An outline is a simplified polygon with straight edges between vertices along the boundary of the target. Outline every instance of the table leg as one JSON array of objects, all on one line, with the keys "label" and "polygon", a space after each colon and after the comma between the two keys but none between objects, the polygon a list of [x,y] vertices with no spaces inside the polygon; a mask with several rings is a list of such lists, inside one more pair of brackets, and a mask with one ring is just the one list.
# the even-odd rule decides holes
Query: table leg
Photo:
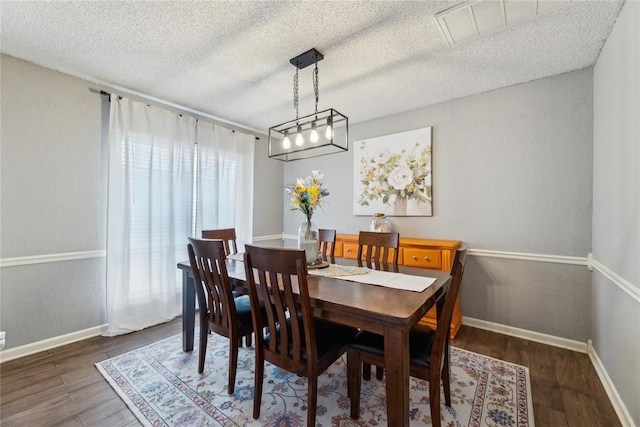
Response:
[{"label": "table leg", "polygon": [[183,348],[183,352],[189,352],[193,350],[194,344],[195,309],[195,289],[193,284],[193,280],[189,275],[187,271],[183,269],[182,276],[182,301],[183,305],[182,324]]},{"label": "table leg", "polygon": [[407,330],[392,328],[385,328],[384,335],[384,350],[386,385],[387,409],[387,416],[388,426],[409,426],[409,335]]}]

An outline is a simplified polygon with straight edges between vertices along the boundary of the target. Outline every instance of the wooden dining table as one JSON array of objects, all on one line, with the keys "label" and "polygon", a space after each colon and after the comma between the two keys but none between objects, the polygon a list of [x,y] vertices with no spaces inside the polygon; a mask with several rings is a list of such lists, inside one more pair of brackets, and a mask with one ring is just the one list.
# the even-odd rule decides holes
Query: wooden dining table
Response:
[{"label": "wooden dining table", "polygon": [[[443,296],[451,281],[451,277],[447,271],[399,266],[399,273],[436,278],[435,282],[422,292],[409,291],[343,280],[338,277],[332,277],[309,275],[307,280],[309,293],[314,316],[362,329],[384,336],[387,410],[388,426],[409,426],[409,331],[424,315],[434,305],[444,300]],[[195,318],[195,291],[189,262],[180,262],[177,267],[182,270],[183,304],[183,351],[193,351]],[[243,262],[227,259],[226,263],[230,280],[236,291],[248,292]],[[355,261],[340,259],[338,264],[355,265]]]}]

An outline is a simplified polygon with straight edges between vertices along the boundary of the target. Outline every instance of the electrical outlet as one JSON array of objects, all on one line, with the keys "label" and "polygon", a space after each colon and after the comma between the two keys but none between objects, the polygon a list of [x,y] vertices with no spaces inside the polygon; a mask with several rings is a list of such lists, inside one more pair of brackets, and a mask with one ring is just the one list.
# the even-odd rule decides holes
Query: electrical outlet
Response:
[{"label": "electrical outlet", "polygon": [[6,332],[4,331],[0,331],[0,350],[2,350],[5,345],[5,340]]}]

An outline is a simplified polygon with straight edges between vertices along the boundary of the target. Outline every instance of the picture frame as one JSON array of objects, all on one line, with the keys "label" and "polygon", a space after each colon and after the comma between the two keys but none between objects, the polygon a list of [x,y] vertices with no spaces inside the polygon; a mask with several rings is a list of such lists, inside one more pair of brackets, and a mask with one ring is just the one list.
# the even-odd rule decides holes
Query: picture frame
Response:
[{"label": "picture frame", "polygon": [[388,216],[433,216],[432,171],[432,126],[424,128],[356,141],[354,145],[354,198],[353,211],[354,215],[371,215],[382,212]]}]

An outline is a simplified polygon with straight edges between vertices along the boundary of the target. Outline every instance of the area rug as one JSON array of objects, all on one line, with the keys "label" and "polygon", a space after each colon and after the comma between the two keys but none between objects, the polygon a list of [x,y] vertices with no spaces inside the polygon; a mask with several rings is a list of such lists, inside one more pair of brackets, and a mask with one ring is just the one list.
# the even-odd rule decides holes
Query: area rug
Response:
[{"label": "area rug", "polygon": [[[306,425],[306,400],[307,380],[266,363],[260,419],[252,419],[254,372],[254,348],[240,347],[236,383],[234,395],[229,395],[227,391],[229,341],[212,333],[209,338],[204,374],[197,374],[198,356],[197,338],[193,353],[183,353],[181,334],[96,364],[99,370],[144,426],[256,426],[293,427]],[[534,426],[529,374],[528,368],[452,347],[451,351],[452,363],[451,373],[452,407],[447,407],[442,396],[441,424],[448,427],[469,426],[530,427]],[[361,413],[359,421],[349,418],[350,400],[347,395],[346,354],[319,377],[316,426],[386,426],[385,384],[374,377],[369,381],[362,380]],[[427,381],[410,378],[410,421],[412,426],[431,426],[431,421]]]}]

